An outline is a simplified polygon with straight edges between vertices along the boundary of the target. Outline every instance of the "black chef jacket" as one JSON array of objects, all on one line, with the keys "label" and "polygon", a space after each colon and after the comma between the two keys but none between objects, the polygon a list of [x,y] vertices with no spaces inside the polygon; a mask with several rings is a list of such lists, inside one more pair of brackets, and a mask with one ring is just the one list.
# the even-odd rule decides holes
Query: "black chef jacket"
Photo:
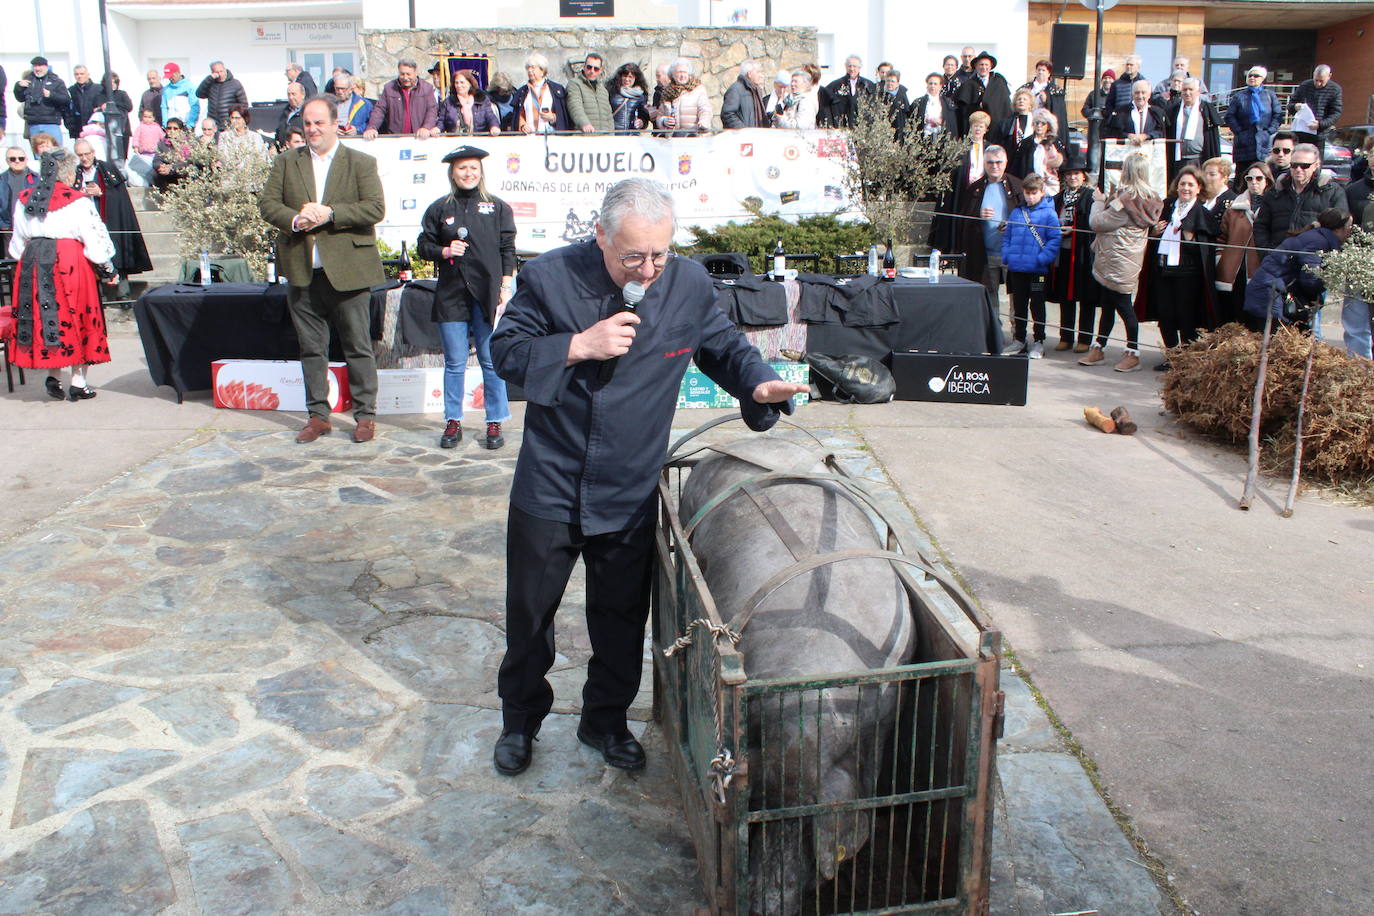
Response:
[{"label": "black chef jacket", "polygon": [[565,365],[572,336],[611,314],[622,302],[622,293],[607,274],[599,246],[592,241],[559,248],[530,261],[521,271],[518,288],[490,341],[497,374],[522,388],[527,401],[524,435],[511,492],[511,504],[532,516],[579,526],[585,536],[638,528],[654,523],[654,492],[669,438],[681,380],[690,360],[740,401],[746,423],[758,432],[772,427],[781,412],[791,413],[791,402],[761,406],[751,399],[755,386],[779,378],[716,304],[711,279],[702,266],[686,258],[673,258],[636,308],[640,323],[629,352],[620,357],[613,379],[602,385],[599,360]]}]

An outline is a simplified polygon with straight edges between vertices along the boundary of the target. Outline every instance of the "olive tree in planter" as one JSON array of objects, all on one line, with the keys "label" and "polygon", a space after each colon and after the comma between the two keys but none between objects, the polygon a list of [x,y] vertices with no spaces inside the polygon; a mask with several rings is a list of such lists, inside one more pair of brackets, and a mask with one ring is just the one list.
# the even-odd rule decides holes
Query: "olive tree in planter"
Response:
[{"label": "olive tree in planter", "polygon": [[1319,273],[1331,294],[1343,294],[1356,297],[1366,302],[1374,303],[1374,233],[1355,226],[1340,249],[1324,253]]},{"label": "olive tree in planter", "polygon": [[890,108],[879,95],[860,96],[853,126],[849,129],[850,151],[844,163],[844,180],[847,193],[867,218],[878,243],[890,238],[898,245],[924,243],[923,226],[928,226],[939,197],[951,189],[952,173],[968,144],[947,130],[929,136],[913,121],[900,137],[890,119]]},{"label": "olive tree in planter", "polygon": [[160,206],[172,216],[177,225],[179,255],[184,259],[193,259],[202,251],[244,257],[254,276],[265,279],[268,254],[278,231],[263,220],[258,212],[258,196],[273,165],[260,151],[239,147],[221,147],[196,143],[180,164],[185,176],[159,195]]}]

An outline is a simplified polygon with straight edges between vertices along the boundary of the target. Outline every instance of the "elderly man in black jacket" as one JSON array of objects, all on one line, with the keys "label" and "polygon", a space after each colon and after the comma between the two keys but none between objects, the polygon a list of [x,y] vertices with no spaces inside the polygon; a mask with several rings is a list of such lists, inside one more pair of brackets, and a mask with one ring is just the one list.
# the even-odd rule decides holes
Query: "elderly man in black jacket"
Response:
[{"label": "elderly man in black jacket", "polygon": [[87,66],[77,65],[73,70],[74,81],[69,88],[70,100],[63,118],[70,137],[75,138],[79,136],[84,126],[89,122],[94,111],[106,101],[105,94],[101,85],[94,82],[91,78]]},{"label": "elderly man in black jacket", "polygon": [[725,129],[732,129],[762,127],[768,126],[764,114],[763,96],[765,74],[756,62],[747,60],[741,63],[738,78],[725,92],[720,116]]},{"label": "elderly man in black jacket", "polygon": [[1339,120],[1343,111],[1342,87],[1331,79],[1331,67],[1322,63],[1314,69],[1312,78],[1301,83],[1289,98],[1289,113],[1296,113],[1300,104],[1307,104],[1317,121],[1315,131],[1296,131],[1299,141],[1316,144],[1322,152],[1328,136]]},{"label": "elderly man in black jacket", "polygon": [[994,127],[1012,115],[1011,92],[1007,80],[999,73],[994,72],[997,62],[996,58],[985,50],[972,59],[973,75],[961,85],[956,95],[962,122],[966,124],[969,117],[974,111],[985,111],[989,116]]},{"label": "elderly man in black jacket", "polygon": [[1210,159],[1220,155],[1220,136],[1221,116],[1210,102],[1202,98],[1201,81],[1192,76],[1184,79],[1181,95],[1167,104],[1165,111],[1165,131],[1170,142],[1167,157],[1168,176],[1171,182],[1179,169],[1186,165],[1198,166]]},{"label": "elderly man in black jacket", "polygon": [[1147,80],[1137,79],[1132,87],[1131,103],[1118,108],[1107,123],[1104,133],[1106,138],[1125,139],[1137,143],[1164,137],[1167,130],[1164,112],[1150,104],[1151,87]]},{"label": "elderly man in black jacket", "polygon": [[1285,240],[1308,229],[1321,213],[1331,208],[1348,213],[1348,202],[1345,191],[1330,171],[1321,169],[1318,148],[1312,144],[1299,144],[1293,151],[1288,174],[1280,177],[1264,194],[1253,222],[1253,238],[1256,247],[1261,250],[1276,248]]},{"label": "elderly man in black jacket", "polygon": [[874,82],[861,75],[862,61],[857,55],[850,55],[845,62],[845,75],[826,85],[820,93],[820,107],[818,121],[819,125],[852,128],[858,109],[859,97],[870,96],[877,90]]},{"label": "elderly man in black jacket", "polygon": [[[586,618],[592,647],[577,736],[613,767],[635,771],[646,766],[643,748],[627,726],[627,710],[639,690],[654,557],[655,489],[675,410],[678,387],[690,361],[739,399],[743,418],[754,430],[768,430],[806,387],[781,381],[717,304],[711,281],[702,265],[671,253],[676,217],[668,189],[649,179],[631,178],[611,186],[600,207],[595,239],[551,251],[530,262],[490,344],[499,375],[522,388],[526,397],[525,430],[511,488],[507,538],[506,652],[497,676],[504,728],[492,755],[496,770],[509,777],[524,771],[533,759],[533,739],[552,707],[554,692],[545,677],[555,661],[554,621],[570,575],[580,556],[586,571]],[[633,311],[624,308],[634,289],[642,295]]]},{"label": "elderly man in black jacket", "polygon": [[239,80],[235,78],[222,61],[217,60],[210,64],[210,73],[203,80],[195,92],[198,97],[206,100],[206,106],[202,114],[214,119],[220,131],[227,130],[231,108],[237,105],[248,107],[248,99],[244,88]]},{"label": "elderly man in black jacket", "polygon": [[40,55],[31,59],[31,70],[25,73],[15,84],[13,91],[14,96],[24,107],[25,137],[42,132],[48,133],[60,140],[64,113],[70,102],[70,95],[65,83],[50,71],[48,60]]}]

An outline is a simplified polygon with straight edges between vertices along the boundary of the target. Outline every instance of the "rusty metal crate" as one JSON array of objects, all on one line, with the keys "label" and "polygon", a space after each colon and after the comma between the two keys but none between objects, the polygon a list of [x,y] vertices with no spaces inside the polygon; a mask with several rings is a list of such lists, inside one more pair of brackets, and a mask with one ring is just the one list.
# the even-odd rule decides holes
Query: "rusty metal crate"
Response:
[{"label": "rusty metal crate", "polygon": [[[812,678],[750,680],[688,544],[675,499],[690,459],[667,463],[659,487],[660,515],[656,533],[657,565],[652,598],[656,717],[663,728],[698,859],[704,892],[714,914],[987,913],[995,739],[1000,736],[1002,695],[998,688],[1000,637],[946,573],[903,542],[864,488],[831,463],[847,487],[866,505],[904,578],[918,635],[918,658],[910,665]],[[820,709],[839,693],[846,702],[889,702],[893,717],[888,740],[878,741],[880,732],[858,737],[853,752],[869,756],[877,776],[850,801],[823,801],[805,787],[817,781],[819,762],[793,759],[773,724],[786,720],[821,737],[826,726]],[[817,834],[846,828],[864,837],[856,853],[839,847],[828,868],[812,843]],[[810,869],[811,878],[795,873],[795,867]]]}]

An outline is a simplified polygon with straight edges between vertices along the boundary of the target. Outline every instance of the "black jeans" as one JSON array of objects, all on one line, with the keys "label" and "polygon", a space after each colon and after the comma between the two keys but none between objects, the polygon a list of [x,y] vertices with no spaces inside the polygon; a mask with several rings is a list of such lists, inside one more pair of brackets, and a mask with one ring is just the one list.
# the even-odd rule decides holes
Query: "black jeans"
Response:
[{"label": "black jeans", "polygon": [[1109,335],[1114,327],[1116,316],[1120,314],[1126,327],[1127,335],[1127,349],[1138,352],[1138,320],[1135,313],[1132,293],[1118,292],[1103,286],[1101,292],[1097,345],[1102,348],[1106,347]]},{"label": "black jeans", "polygon": [[1075,326],[1077,330],[1077,343],[1085,346],[1091,343],[1097,304],[1095,302],[1066,299],[1059,304],[1060,325],[1059,334],[1061,341],[1071,344],[1075,342]]},{"label": "black jeans", "polygon": [[579,555],[586,566],[586,617],[592,652],[583,693],[582,722],[603,734],[626,728],[626,712],[639,691],[654,552],[654,526],[586,537],[577,525],[537,518],[512,506],[508,512],[506,650],[497,678],[505,730],[533,736],[552,707],[554,695],[546,676],[555,659],[554,621],[570,575]]},{"label": "black jeans", "polygon": [[308,287],[288,286],[288,306],[299,341],[309,415],[328,421],[332,412],[329,403],[328,357],[331,324],[340,338],[341,348],[346,362],[355,419],[373,419],[376,411],[377,373],[370,335],[369,290],[335,291],[322,269],[316,269]]},{"label": "black jeans", "polygon": [[1045,338],[1045,280],[1044,275],[1014,271],[1007,271],[1007,287],[1011,298],[1013,310],[1013,336],[1015,341],[1026,342],[1027,312],[1034,321],[1033,333],[1035,341],[1042,342]]}]

